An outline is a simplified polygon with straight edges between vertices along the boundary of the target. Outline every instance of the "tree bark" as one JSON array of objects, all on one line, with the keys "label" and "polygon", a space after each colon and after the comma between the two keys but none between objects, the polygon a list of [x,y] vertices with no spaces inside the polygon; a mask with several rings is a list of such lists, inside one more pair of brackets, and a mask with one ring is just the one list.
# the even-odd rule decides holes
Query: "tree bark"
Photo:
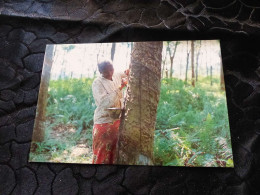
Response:
[{"label": "tree bark", "polygon": [[37,109],[35,121],[33,134],[32,141],[35,142],[40,142],[44,141],[45,131],[44,123],[46,120],[46,110],[48,94],[48,89],[52,64],[53,62],[54,50],[54,46],[52,45],[47,45],[46,48],[45,56],[43,66],[42,72],[41,81],[38,98]]},{"label": "tree bark", "polygon": [[116,44],[114,43],[112,43],[111,52],[111,60],[113,63],[114,57],[116,46]]},{"label": "tree bark", "polygon": [[162,54],[163,42],[139,42],[134,44],[133,50],[131,58],[131,63],[129,79],[129,84],[127,90],[127,94],[125,108],[121,116],[120,132],[118,144],[117,164],[142,165],[153,165],[153,154],[154,134],[158,101],[159,101],[160,88],[161,70]]},{"label": "tree bark", "polygon": [[[169,55],[171,65],[170,63],[170,70],[172,68],[171,57],[170,43],[170,41],[167,41],[167,44],[166,55],[168,51]],[[166,78],[168,78],[168,70],[166,66],[166,72],[165,70],[166,74]]]},{"label": "tree bark", "polygon": [[187,42],[187,53],[186,64],[186,68],[185,79],[185,83],[187,83],[188,75],[188,69],[189,61],[189,57],[190,51],[188,51],[188,40]]},{"label": "tree bark", "polygon": [[165,70],[166,78],[168,78],[168,69]]},{"label": "tree bark", "polygon": [[163,65],[161,73],[161,78],[165,77],[164,76],[164,70],[166,65],[167,53],[167,49],[169,48],[166,48],[165,57],[164,55]]},{"label": "tree bark", "polygon": [[[172,78],[173,70],[173,62],[175,55],[177,49],[178,41],[176,41],[174,49],[174,51],[171,55],[170,53],[170,59],[171,64],[170,69],[170,78]],[[170,52],[170,50],[168,51]]]},{"label": "tree bark", "polygon": [[191,44],[191,60],[192,74],[191,79],[192,77],[192,86],[195,87],[195,81],[194,66],[194,42],[192,39]]},{"label": "tree bark", "polygon": [[207,78],[209,75],[209,71],[208,64],[208,60],[207,51],[207,47],[206,50],[206,72]]},{"label": "tree bark", "polygon": [[197,52],[196,61],[196,83],[198,80],[198,73],[199,59],[200,53],[201,43],[201,39],[199,42],[199,47]]}]

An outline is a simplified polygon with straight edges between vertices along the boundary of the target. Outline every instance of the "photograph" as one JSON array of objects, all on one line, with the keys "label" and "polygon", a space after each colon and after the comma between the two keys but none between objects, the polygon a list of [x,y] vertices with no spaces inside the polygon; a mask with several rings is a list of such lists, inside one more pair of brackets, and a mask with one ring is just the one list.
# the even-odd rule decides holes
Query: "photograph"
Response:
[{"label": "photograph", "polygon": [[129,165],[205,167],[234,167],[223,69],[222,62],[220,40],[183,40],[179,41],[120,42],[114,43],[55,44],[50,44],[46,46],[33,133],[29,157],[29,162],[40,162],[92,164]]}]

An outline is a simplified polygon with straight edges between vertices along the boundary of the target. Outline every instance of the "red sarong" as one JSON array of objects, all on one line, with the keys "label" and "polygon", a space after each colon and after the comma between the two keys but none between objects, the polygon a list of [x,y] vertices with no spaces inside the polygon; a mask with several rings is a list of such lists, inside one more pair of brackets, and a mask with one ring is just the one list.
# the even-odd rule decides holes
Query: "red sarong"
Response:
[{"label": "red sarong", "polygon": [[118,138],[119,130],[120,120],[117,120],[113,123],[95,124],[93,128],[93,146],[92,144],[93,152],[93,157],[92,164],[115,164],[116,162],[116,150]]}]

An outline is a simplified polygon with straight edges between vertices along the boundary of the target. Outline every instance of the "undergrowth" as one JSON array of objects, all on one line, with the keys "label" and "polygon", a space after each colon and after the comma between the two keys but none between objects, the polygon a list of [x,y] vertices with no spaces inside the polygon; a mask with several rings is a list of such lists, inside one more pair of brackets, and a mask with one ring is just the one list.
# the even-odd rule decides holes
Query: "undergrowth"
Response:
[{"label": "undergrowth", "polygon": [[[193,166],[217,166],[228,167],[233,166],[233,161],[231,147],[230,135],[225,95],[224,91],[220,91],[219,78],[213,78],[213,85],[211,86],[209,77],[199,78],[195,88],[179,79],[162,79],[161,84],[160,100],[158,105],[154,144],[154,157],[156,165]],[[30,155],[30,158],[39,162],[83,162],[90,161],[91,157],[93,117],[95,106],[91,88],[93,79],[81,78],[83,79],[74,79],[52,80],[49,85],[46,124],[45,141],[39,144],[36,151]],[[89,155],[82,155],[72,158],[70,154],[78,142],[86,144],[90,150]],[[69,132],[70,128],[74,132]]]}]

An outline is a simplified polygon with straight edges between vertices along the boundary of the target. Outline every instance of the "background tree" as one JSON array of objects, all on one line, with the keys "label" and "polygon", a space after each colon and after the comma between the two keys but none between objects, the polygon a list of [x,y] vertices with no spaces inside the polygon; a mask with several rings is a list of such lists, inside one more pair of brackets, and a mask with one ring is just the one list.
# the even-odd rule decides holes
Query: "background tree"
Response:
[{"label": "background tree", "polygon": [[165,77],[168,78],[168,72],[169,72],[167,68],[166,67],[165,73]]},{"label": "background tree", "polygon": [[161,70],[162,54],[163,42],[138,42],[134,44],[131,60],[130,74],[125,107],[125,112],[122,113],[118,146],[118,164],[143,165],[153,165],[153,154],[154,134],[158,101],[159,101],[160,88]]},{"label": "background tree", "polygon": [[192,74],[191,79],[192,77],[192,86],[195,87],[195,81],[194,66],[194,42],[192,39],[191,44],[191,62]]},{"label": "background tree", "polygon": [[173,52],[170,46],[170,42],[167,42],[167,49],[169,53],[170,61],[170,78],[172,78],[173,70],[173,61],[176,53],[177,47],[179,43],[180,42],[176,41],[175,44]]},{"label": "background tree", "polygon": [[201,41],[202,40],[198,41],[197,53],[196,58],[196,83],[198,80],[198,74],[199,60],[201,45]]},{"label": "background tree", "polygon": [[188,76],[188,72],[189,60],[190,51],[188,45],[189,41],[187,41],[187,53],[186,64],[186,68],[185,79],[185,83],[187,83]]},{"label": "background tree", "polygon": [[206,56],[205,58],[206,62],[206,75],[209,76],[209,72],[208,61],[208,51],[207,53],[208,48],[207,41],[204,45],[204,48]]},{"label": "background tree", "polygon": [[44,141],[44,131],[45,133],[44,123],[46,119],[46,110],[48,94],[48,89],[50,77],[50,74],[53,61],[54,51],[54,46],[52,45],[47,45],[46,47],[46,51],[43,65],[41,81],[37,106],[37,110],[34,127],[33,136],[32,138],[33,142],[40,142]]},{"label": "background tree", "polygon": [[[164,58],[164,60],[162,62],[162,67],[161,76],[163,79],[164,75],[164,70],[166,66],[166,63],[167,59],[166,61],[167,57],[167,53],[168,55],[167,48],[169,47],[163,47],[165,48],[164,53],[165,53]],[[168,41],[167,44],[168,46]]]},{"label": "background tree", "polygon": [[112,43],[111,52],[111,59],[112,63],[114,59],[114,56],[116,48],[116,43]]}]

